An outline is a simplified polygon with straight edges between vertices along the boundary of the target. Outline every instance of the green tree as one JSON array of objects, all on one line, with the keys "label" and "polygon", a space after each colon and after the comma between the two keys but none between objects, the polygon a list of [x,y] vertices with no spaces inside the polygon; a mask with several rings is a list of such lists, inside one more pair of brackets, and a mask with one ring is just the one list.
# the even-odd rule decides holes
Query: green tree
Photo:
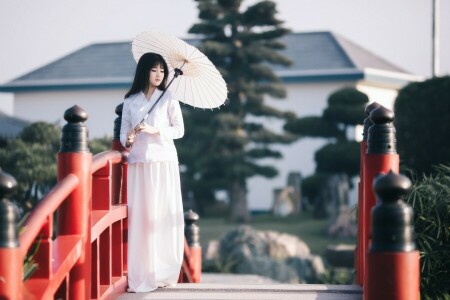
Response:
[{"label": "green tree", "polygon": [[89,147],[90,151],[93,155],[106,151],[111,150],[112,146],[112,138],[107,136],[104,136],[106,137],[93,139],[89,141]]},{"label": "green tree", "polygon": [[18,184],[15,202],[25,213],[31,210],[40,198],[47,193],[56,182],[56,154],[59,147],[60,129],[55,125],[43,122],[35,122],[24,128],[19,137],[8,141],[5,147],[0,149],[0,159],[3,169],[16,178]]},{"label": "green tree", "polygon": [[394,105],[395,118],[394,123],[397,133],[397,141],[398,151],[404,165],[420,174],[433,172],[432,166],[441,163],[450,163],[450,140],[448,136],[450,129],[450,76],[429,79],[423,82],[411,83],[400,90]]},{"label": "green tree", "polygon": [[293,142],[293,137],[284,133],[277,133],[266,127],[261,117],[269,117],[283,120],[292,115],[267,105],[264,100],[265,95],[275,98],[285,98],[285,88],[273,71],[273,65],[289,65],[291,61],[277,52],[285,46],[278,40],[289,32],[276,17],[276,4],[270,0],[260,2],[241,10],[242,0],[198,0],[199,22],[191,27],[189,32],[200,36],[202,41],[199,47],[218,68],[227,83],[229,93],[227,105],[219,111],[205,111],[190,109],[185,109],[185,120],[189,129],[181,144],[180,152],[186,165],[186,177],[197,199],[204,197],[204,202],[211,200],[215,190],[227,190],[230,200],[230,216],[232,221],[245,222],[249,220],[246,193],[246,180],[253,176],[274,177],[277,173],[276,167],[269,165],[261,165],[258,159],[282,157],[279,152],[271,148],[272,144]]},{"label": "green tree", "polygon": [[346,87],[333,92],[328,98],[328,105],[324,110],[321,116],[308,116],[288,121],[284,128],[288,131],[303,137],[325,138],[330,140],[331,142],[325,145],[315,153],[316,169],[316,173],[309,178],[305,178],[305,187],[309,192],[310,200],[313,200],[318,191],[319,187],[316,183],[322,181],[327,174],[342,173],[346,173],[350,179],[359,173],[359,159],[360,145],[356,141],[348,139],[348,129],[362,123],[365,115],[364,113],[365,107],[369,100],[367,95],[354,88]]}]

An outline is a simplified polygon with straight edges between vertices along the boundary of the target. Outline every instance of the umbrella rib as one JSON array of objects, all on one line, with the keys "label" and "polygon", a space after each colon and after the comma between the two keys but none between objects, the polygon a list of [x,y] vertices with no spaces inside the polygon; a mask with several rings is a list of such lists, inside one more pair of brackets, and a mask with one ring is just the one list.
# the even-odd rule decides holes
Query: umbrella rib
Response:
[{"label": "umbrella rib", "polygon": [[206,100],[208,103],[208,107],[213,108],[217,106],[215,102],[216,101],[213,101],[213,105],[211,105],[210,99],[213,100],[214,98],[215,97],[211,97],[211,89],[208,85],[206,79],[202,78],[200,78],[199,82],[199,86],[202,91],[202,95],[206,96]]},{"label": "umbrella rib", "polygon": [[[195,90],[197,90],[197,86],[195,80],[194,81],[192,77],[189,77],[191,83],[191,87],[192,85],[196,88]],[[194,89],[191,89],[192,101],[195,102],[195,98],[196,99],[194,94]],[[199,98],[201,99],[199,99],[201,104],[200,108],[201,107],[204,107],[203,101],[200,96]]]},{"label": "umbrella rib", "polygon": [[210,91],[209,94],[212,99],[218,99],[222,101],[219,105],[217,105],[217,104],[214,100],[214,107],[215,107],[219,106],[225,100],[221,100],[223,99],[223,95],[218,94],[217,91],[218,91],[217,88],[213,88],[213,87],[209,85],[209,83],[204,80],[205,85],[207,90]]}]

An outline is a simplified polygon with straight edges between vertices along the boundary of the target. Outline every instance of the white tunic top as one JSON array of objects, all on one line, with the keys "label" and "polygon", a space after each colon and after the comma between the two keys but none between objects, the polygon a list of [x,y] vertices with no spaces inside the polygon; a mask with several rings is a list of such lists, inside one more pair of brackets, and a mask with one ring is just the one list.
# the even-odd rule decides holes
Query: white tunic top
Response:
[{"label": "white tunic top", "polygon": [[[173,98],[173,95],[168,89],[144,122],[159,129],[159,134],[151,134],[144,132],[137,134],[128,157],[128,163],[149,162],[174,161],[178,162],[178,158],[175,146],[173,140],[183,137],[184,133],[184,124],[181,110],[179,102]],[[156,89],[148,102],[143,92],[136,93],[125,99],[123,107],[121,128],[120,135],[120,141],[125,147],[127,133],[140,123],[146,114],[162,93],[162,91]]]}]

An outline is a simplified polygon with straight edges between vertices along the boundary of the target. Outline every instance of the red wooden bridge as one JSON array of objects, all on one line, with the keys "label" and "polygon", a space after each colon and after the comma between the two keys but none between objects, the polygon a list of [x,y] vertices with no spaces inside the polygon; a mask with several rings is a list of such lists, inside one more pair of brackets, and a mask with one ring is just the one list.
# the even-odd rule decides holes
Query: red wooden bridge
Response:
[{"label": "red wooden bridge", "polygon": [[[53,188],[39,203],[27,220],[20,234],[17,225],[17,216],[14,207],[9,200],[17,183],[14,178],[0,170],[0,299],[114,299],[125,292],[127,283],[127,175],[127,153],[120,144],[118,134],[121,112],[120,106],[115,110],[119,116],[116,120],[112,149],[94,156],[89,152],[87,128],[84,124],[88,115],[77,105],[64,112],[67,123],[62,129],[61,146],[57,159],[58,166],[57,183]],[[412,300],[419,299],[419,255],[414,246],[410,223],[411,217],[400,198],[409,188],[405,178],[390,171],[398,172],[398,159],[392,139],[392,125],[393,115],[383,107],[369,106],[366,110],[371,127],[364,130],[369,139],[361,142],[361,175],[359,205],[359,230],[355,264],[357,285],[331,288],[324,286],[281,285],[275,286],[231,286],[216,284],[212,286],[198,285],[180,285],[175,297],[163,298],[168,289],[156,293],[164,299],[223,299],[224,292],[232,298],[248,299],[259,294],[259,299],[273,299],[268,296],[277,294],[276,299],[317,299],[306,297],[315,291],[337,296],[323,299],[345,299],[339,296],[348,295],[348,299],[362,299],[358,286],[363,286],[365,299],[397,299]],[[178,282],[197,283],[201,282],[201,249],[198,242],[198,229],[195,224],[197,217],[193,212],[186,213],[186,236],[184,258]],[[23,266],[25,257],[37,243],[38,249],[33,257],[39,266],[30,279],[23,281]],[[396,227],[380,226],[389,222],[393,211],[403,213],[400,218],[395,220]],[[373,180],[378,198],[377,204],[372,188]],[[56,235],[54,228],[54,216],[56,216]],[[389,174],[375,178],[380,173]]]}]

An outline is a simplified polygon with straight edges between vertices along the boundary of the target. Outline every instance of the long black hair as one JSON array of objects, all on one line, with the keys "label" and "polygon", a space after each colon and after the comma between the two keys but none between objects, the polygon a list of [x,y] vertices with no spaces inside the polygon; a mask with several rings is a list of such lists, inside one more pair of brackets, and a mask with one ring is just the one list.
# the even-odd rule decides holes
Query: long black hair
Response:
[{"label": "long black hair", "polygon": [[149,52],[142,55],[137,65],[134,78],[133,83],[129,91],[125,95],[125,99],[132,95],[137,93],[141,91],[145,91],[149,86],[149,82],[150,70],[156,66],[161,65],[164,70],[164,77],[160,84],[157,88],[160,90],[165,90],[167,82],[168,74],[169,73],[167,64],[163,57],[156,53]]}]

